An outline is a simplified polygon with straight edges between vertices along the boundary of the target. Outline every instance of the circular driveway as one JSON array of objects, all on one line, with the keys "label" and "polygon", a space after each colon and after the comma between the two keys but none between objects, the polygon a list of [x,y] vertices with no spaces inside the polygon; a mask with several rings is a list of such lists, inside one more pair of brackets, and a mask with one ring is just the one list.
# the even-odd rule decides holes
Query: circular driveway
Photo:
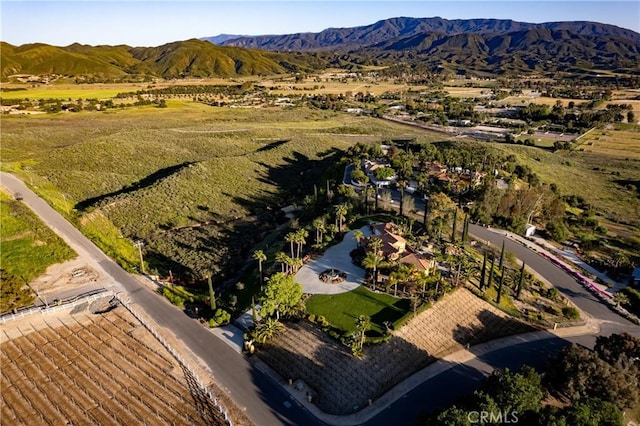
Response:
[{"label": "circular driveway", "polygon": [[[353,235],[354,231],[351,231],[344,235],[343,241],[331,247],[318,259],[309,262],[300,269],[295,276],[295,280],[302,285],[304,293],[311,294],[337,294],[352,291],[360,285],[364,283],[365,274],[365,270],[353,264],[349,253],[357,247],[357,243]],[[319,275],[329,269],[336,269],[346,273],[346,280],[340,283],[332,284],[323,282],[319,279]],[[360,229],[366,237],[372,234],[367,225]]]}]

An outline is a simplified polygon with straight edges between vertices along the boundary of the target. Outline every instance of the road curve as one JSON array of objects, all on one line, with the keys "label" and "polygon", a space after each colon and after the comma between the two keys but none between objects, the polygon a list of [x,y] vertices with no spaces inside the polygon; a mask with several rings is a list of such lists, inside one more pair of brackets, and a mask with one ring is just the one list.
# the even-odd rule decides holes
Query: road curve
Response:
[{"label": "road curve", "polygon": [[115,291],[123,290],[127,292],[134,307],[138,305],[160,326],[171,332],[209,367],[217,385],[226,390],[231,397],[256,425],[321,425],[309,412],[295,404],[283,404],[291,399],[283,388],[259,371],[247,360],[197,322],[167,302],[165,298],[145,287],[107,256],[57,212],[28,188],[22,181],[11,175],[3,172],[0,176],[0,184],[12,193],[20,192],[23,197],[22,201],[38,215],[46,224],[66,241],[74,250],[84,252],[95,262],[94,267],[113,279],[114,284],[111,288]]},{"label": "road curve", "polygon": [[475,224],[469,224],[469,233],[477,239],[484,241],[488,241],[496,247],[501,247],[504,240],[506,252],[512,252],[519,259],[523,261],[538,274],[551,283],[581,309],[593,317],[600,320],[616,322],[626,325],[634,324],[612,310],[582,285],[572,276],[548,260],[523,245],[508,238],[503,234]]},{"label": "road curve", "polygon": [[[292,399],[283,388],[255,368],[247,360],[178,309],[168,304],[164,298],[143,286],[102,252],[53,209],[25,186],[19,179],[5,173],[0,173],[0,184],[13,192],[22,192],[23,201],[75,250],[83,250],[94,259],[98,267],[128,293],[132,302],[141,306],[148,315],[159,325],[172,332],[188,346],[192,352],[208,365],[218,385],[226,389],[234,400],[257,425],[318,425],[323,424],[307,411],[295,404],[285,404]],[[449,404],[459,393],[456,389],[462,389],[464,394],[475,388],[481,379],[494,368],[516,368],[525,363],[541,367],[549,355],[572,342],[589,345],[593,344],[595,336],[582,336],[564,339],[555,337],[492,351],[465,363],[456,365],[420,385],[396,401],[372,419],[361,419],[369,425],[410,423],[421,410],[436,408]],[[610,310],[569,275],[542,257],[525,247],[494,232],[476,225],[470,225],[470,233],[499,247],[505,239],[505,247],[555,286],[584,311],[595,318],[605,321],[599,334],[604,335],[626,331],[640,337],[640,328]]]}]

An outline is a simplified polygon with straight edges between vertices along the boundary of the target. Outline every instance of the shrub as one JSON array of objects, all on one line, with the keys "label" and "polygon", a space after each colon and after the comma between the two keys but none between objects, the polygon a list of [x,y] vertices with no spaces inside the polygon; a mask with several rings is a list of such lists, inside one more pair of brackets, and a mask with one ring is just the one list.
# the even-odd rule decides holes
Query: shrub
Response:
[{"label": "shrub", "polygon": [[209,322],[210,326],[212,320],[216,325],[214,326],[220,326],[225,325],[229,323],[231,319],[231,317],[230,313],[223,309],[218,308],[215,312],[213,317]]},{"label": "shrub", "polygon": [[576,308],[572,307],[564,307],[562,310],[562,314],[567,318],[573,320],[579,319],[580,317],[579,311]]},{"label": "shrub", "polygon": [[328,327],[329,325],[329,324],[325,317],[321,315],[320,315],[315,319],[317,319],[317,323],[322,327]]},{"label": "shrub", "polygon": [[558,289],[554,287],[552,287],[548,289],[547,294],[547,298],[551,299],[552,300],[557,300],[559,293]]},{"label": "shrub", "polygon": [[163,287],[162,292],[163,296],[167,298],[170,302],[171,303],[181,308],[184,308],[185,298],[179,295],[174,293],[169,287]]},{"label": "shrub", "polygon": [[316,316],[313,314],[309,314],[307,318],[308,318],[308,319],[311,323],[315,323],[316,319]]}]

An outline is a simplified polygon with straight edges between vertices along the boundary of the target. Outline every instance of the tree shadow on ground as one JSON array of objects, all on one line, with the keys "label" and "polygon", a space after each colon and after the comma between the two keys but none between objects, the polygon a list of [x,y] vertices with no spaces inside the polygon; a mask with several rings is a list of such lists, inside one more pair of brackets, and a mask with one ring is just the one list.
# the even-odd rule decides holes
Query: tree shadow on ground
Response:
[{"label": "tree shadow on ground", "polygon": [[84,211],[92,206],[96,206],[106,199],[117,196],[135,192],[142,189],[149,187],[179,172],[185,168],[192,166],[195,162],[186,162],[160,169],[153,173],[116,191],[87,199],[79,202],[74,207],[79,211]]},{"label": "tree shadow on ground", "polygon": [[324,412],[334,414],[349,414],[360,410],[368,405],[369,399],[375,400],[402,380],[435,360],[432,356],[408,342],[395,336],[387,343],[365,347],[365,356],[361,359],[355,358],[348,348],[334,340],[307,322],[303,321],[296,324],[288,324],[288,332],[305,337],[298,342],[298,347],[289,346],[286,339],[277,339],[260,348],[259,356],[280,374],[286,380],[303,380],[317,398],[314,403]]},{"label": "tree shadow on ground", "polygon": [[477,318],[479,322],[477,326],[468,327],[459,325],[453,330],[453,339],[462,346],[473,345],[506,336],[539,330],[540,329],[511,317],[502,317],[484,308],[478,315]]}]

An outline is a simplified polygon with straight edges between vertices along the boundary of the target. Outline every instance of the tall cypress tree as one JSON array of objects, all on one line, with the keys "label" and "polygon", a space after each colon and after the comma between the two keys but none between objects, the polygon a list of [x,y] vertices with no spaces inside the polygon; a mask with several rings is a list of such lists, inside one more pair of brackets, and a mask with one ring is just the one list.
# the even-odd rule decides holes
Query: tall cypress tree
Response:
[{"label": "tall cypress tree", "polygon": [[487,252],[485,249],[483,257],[483,263],[481,272],[480,283],[480,289],[483,290],[485,282],[486,275],[487,259]]},{"label": "tall cypress tree", "polygon": [[423,227],[426,231],[426,227],[428,212],[428,198],[425,198],[425,203],[423,219]]},{"label": "tall cypress tree", "polygon": [[257,324],[257,313],[256,309],[254,296],[251,297],[252,316],[253,321],[254,325]]},{"label": "tall cypress tree", "polygon": [[521,292],[524,282],[525,270],[525,265],[524,261],[520,271],[520,275],[516,293],[516,299],[520,300],[520,296]]},{"label": "tall cypress tree", "polygon": [[465,243],[468,239],[469,219],[469,218],[468,214],[465,214],[463,225],[462,242]]},{"label": "tall cypress tree", "polygon": [[494,269],[495,261],[495,257],[492,253],[489,275],[488,279],[487,288],[491,288],[493,281]]},{"label": "tall cypress tree", "polygon": [[212,282],[211,274],[209,274],[208,277],[208,283],[210,299],[210,305],[212,312],[216,310],[216,304],[215,293],[213,289]]},{"label": "tall cypress tree", "polygon": [[453,223],[452,227],[452,231],[451,242],[454,243],[456,242],[456,237],[457,217],[457,213],[458,215],[457,207],[454,211]]},{"label": "tall cypress tree", "polygon": [[499,304],[500,304],[503,286],[504,281],[505,269],[503,265],[501,268],[501,275],[499,283],[497,296],[496,303]]}]

